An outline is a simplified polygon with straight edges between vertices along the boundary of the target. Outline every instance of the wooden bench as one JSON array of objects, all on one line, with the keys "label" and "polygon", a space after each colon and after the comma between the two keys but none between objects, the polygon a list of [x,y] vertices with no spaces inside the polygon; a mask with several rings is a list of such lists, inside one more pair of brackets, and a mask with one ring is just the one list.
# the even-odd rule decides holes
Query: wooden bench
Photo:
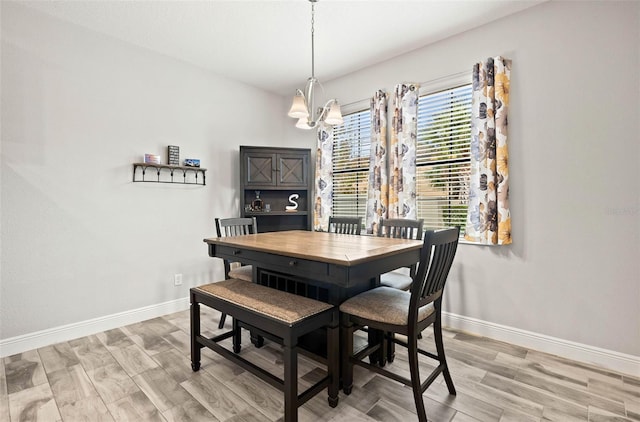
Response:
[{"label": "wooden bench", "polygon": [[[199,371],[201,362],[201,348],[207,347],[234,362],[284,393],[284,421],[289,422],[297,421],[297,409],[327,386],[329,406],[334,407],[338,404],[339,376],[339,321],[337,308],[326,303],[237,279],[231,279],[192,288],[190,292],[191,308],[191,350],[192,370]],[[298,339],[304,335],[317,330],[326,326],[327,338],[327,375],[298,396],[297,387],[298,380],[297,369]],[[279,378],[260,367],[238,355],[241,348],[241,324],[253,327],[270,338],[275,338],[284,347],[284,379]],[[233,326],[231,330],[210,338],[202,337],[200,330],[200,303],[233,317]],[[233,352],[217,343],[232,337]]]}]

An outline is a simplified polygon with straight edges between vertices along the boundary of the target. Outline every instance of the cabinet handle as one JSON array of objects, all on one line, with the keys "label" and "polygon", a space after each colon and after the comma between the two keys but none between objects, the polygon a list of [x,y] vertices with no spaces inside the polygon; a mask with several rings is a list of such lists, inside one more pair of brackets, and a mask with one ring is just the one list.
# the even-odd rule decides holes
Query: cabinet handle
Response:
[{"label": "cabinet handle", "polygon": [[297,261],[293,260],[289,261],[289,266],[291,266],[292,267],[297,265]]},{"label": "cabinet handle", "polygon": [[234,250],[233,253],[234,256],[240,255],[241,254],[241,250]]}]

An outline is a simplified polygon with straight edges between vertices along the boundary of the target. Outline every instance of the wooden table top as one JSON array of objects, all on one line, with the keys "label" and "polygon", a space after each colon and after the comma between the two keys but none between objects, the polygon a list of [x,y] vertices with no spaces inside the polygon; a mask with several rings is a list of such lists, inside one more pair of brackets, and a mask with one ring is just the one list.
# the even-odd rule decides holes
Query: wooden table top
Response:
[{"label": "wooden table top", "polygon": [[285,231],[261,233],[249,235],[203,239],[207,244],[226,246],[269,253],[327,263],[350,266],[412,250],[418,250],[423,246],[423,241],[360,235],[351,235],[297,230],[292,231]]}]

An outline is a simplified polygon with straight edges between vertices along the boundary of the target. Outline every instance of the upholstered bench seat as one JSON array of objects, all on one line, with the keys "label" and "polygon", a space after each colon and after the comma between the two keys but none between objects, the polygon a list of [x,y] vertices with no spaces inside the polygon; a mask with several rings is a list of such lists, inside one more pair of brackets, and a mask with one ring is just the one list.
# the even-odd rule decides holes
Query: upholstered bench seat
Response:
[{"label": "upholstered bench seat", "polygon": [[[285,400],[284,421],[289,422],[297,421],[297,408],[327,387],[329,404],[334,408],[338,402],[339,364],[338,349],[339,345],[338,312],[337,308],[326,303],[237,279],[230,279],[218,282],[191,288],[191,338],[192,370],[199,371],[202,347],[207,347],[241,366],[268,383],[284,392]],[[298,396],[297,389],[297,347],[299,337],[326,326],[327,338],[327,375]],[[239,355],[241,347],[241,333],[240,322],[245,326],[254,328],[277,339],[283,345],[284,369],[284,379],[280,379]],[[201,321],[199,307],[201,303],[233,317],[233,327],[231,331],[225,332],[209,339],[202,336],[200,330]],[[231,337],[233,341],[233,352],[217,343]]]}]

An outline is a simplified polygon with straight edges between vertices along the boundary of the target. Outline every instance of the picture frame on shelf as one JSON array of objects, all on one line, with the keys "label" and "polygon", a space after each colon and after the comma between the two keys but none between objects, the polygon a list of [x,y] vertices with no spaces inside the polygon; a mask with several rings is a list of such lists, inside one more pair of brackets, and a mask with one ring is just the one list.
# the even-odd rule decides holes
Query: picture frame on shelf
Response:
[{"label": "picture frame on shelf", "polygon": [[158,164],[162,164],[160,155],[146,153],[145,155],[144,153],[144,163]]},{"label": "picture frame on shelf", "polygon": [[180,162],[179,157],[179,146],[173,145],[168,145],[167,149],[168,157],[167,164],[172,165],[179,166]]}]

